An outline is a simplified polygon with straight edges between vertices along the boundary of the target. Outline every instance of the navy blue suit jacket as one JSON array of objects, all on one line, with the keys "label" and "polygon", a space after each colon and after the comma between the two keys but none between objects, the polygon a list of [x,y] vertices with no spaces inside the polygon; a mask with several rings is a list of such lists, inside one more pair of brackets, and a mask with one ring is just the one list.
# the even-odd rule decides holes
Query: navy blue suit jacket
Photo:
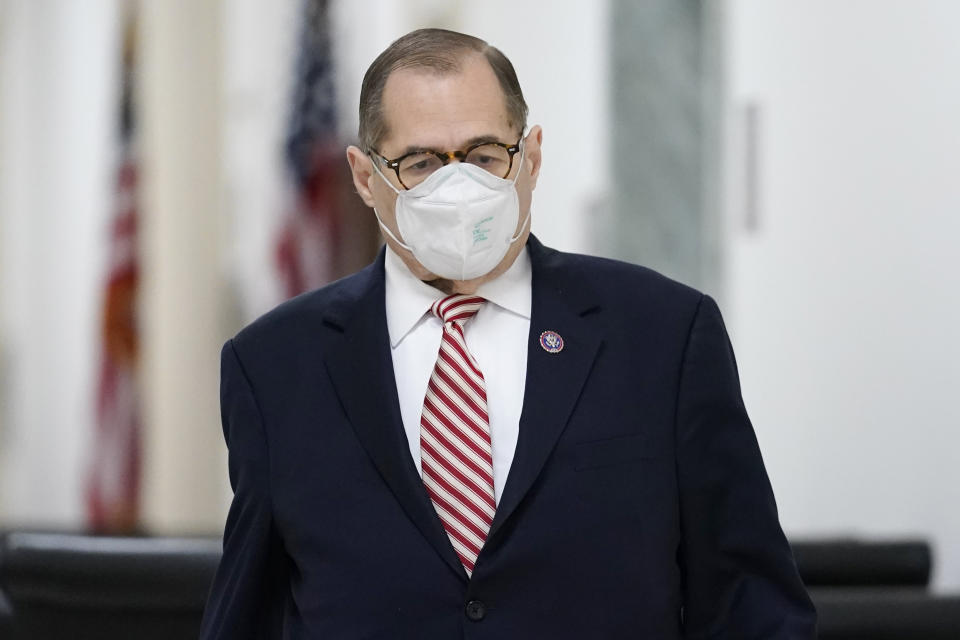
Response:
[{"label": "navy blue suit jacket", "polygon": [[[224,552],[204,617],[202,638],[439,639],[814,638],[815,615],[778,522],[775,502],[741,397],[734,357],[715,301],[640,266],[553,251],[531,237],[528,244],[533,270],[532,311],[525,393],[515,457],[488,538],[469,581],[418,477],[402,427],[386,324],[383,256],[359,273],[283,304],[238,333],[223,349],[221,403],[234,498],[225,528]],[[563,351],[550,354],[539,346],[539,334],[549,328],[564,337]]]}]

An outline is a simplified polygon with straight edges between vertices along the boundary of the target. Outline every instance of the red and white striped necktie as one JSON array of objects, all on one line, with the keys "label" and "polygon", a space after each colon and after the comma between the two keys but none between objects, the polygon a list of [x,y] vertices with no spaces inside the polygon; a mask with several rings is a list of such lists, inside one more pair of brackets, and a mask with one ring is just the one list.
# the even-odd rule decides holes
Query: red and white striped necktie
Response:
[{"label": "red and white striped necktie", "polygon": [[428,385],[421,417],[421,465],[423,482],[452,544],[467,572],[471,576],[478,555],[489,531],[496,508],[493,480],[491,440],[484,378],[476,361],[467,349],[462,325],[477,312],[486,300],[477,296],[453,295],[437,301],[431,307],[432,313],[443,321],[443,333],[437,360]]}]

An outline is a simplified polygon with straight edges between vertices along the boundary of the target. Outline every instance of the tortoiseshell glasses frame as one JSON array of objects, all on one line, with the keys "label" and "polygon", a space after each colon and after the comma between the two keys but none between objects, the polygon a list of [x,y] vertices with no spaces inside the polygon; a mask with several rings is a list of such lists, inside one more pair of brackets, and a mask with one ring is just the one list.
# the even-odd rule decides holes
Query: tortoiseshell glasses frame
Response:
[{"label": "tortoiseshell glasses frame", "polygon": [[501,178],[506,178],[511,173],[514,156],[521,150],[522,137],[515,143],[511,144],[494,141],[485,141],[470,146],[465,149],[442,152],[430,149],[415,150],[392,160],[387,158],[375,149],[371,148],[370,153],[376,156],[382,164],[394,170],[398,182],[404,189],[409,190],[424,180],[435,171],[453,160],[470,163],[480,167]]}]

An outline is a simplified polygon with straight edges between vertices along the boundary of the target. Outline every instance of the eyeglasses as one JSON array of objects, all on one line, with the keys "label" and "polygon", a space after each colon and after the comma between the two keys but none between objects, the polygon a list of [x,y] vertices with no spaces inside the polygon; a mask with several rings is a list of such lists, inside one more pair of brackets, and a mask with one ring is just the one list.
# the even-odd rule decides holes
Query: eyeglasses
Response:
[{"label": "eyeglasses", "polygon": [[433,173],[454,159],[477,166],[500,178],[506,178],[511,172],[514,155],[519,151],[522,138],[514,144],[495,142],[484,142],[473,145],[463,150],[441,152],[427,149],[411,152],[393,160],[388,159],[374,149],[370,150],[384,164],[394,170],[401,185],[406,189],[410,189],[422,182]]}]

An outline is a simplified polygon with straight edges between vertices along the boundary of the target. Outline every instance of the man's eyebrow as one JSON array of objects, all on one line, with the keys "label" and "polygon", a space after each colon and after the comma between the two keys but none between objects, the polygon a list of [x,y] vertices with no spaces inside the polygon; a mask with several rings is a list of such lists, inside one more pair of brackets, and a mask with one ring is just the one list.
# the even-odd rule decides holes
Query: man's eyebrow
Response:
[{"label": "man's eyebrow", "polygon": [[435,150],[429,147],[420,146],[416,145],[411,145],[402,150],[396,157],[398,158],[410,154],[420,152],[430,152]]},{"label": "man's eyebrow", "polygon": [[[459,149],[465,149],[475,145],[493,142],[503,142],[498,136],[490,134],[483,134],[485,135],[476,136],[467,140]],[[399,153],[397,157],[401,157],[412,153],[423,152],[442,152],[447,150],[438,149],[417,145],[412,145],[407,147]]]},{"label": "man's eyebrow", "polygon": [[502,142],[498,136],[490,135],[482,135],[470,139],[464,144],[464,148],[465,148],[479,144],[483,144],[493,142]]}]

